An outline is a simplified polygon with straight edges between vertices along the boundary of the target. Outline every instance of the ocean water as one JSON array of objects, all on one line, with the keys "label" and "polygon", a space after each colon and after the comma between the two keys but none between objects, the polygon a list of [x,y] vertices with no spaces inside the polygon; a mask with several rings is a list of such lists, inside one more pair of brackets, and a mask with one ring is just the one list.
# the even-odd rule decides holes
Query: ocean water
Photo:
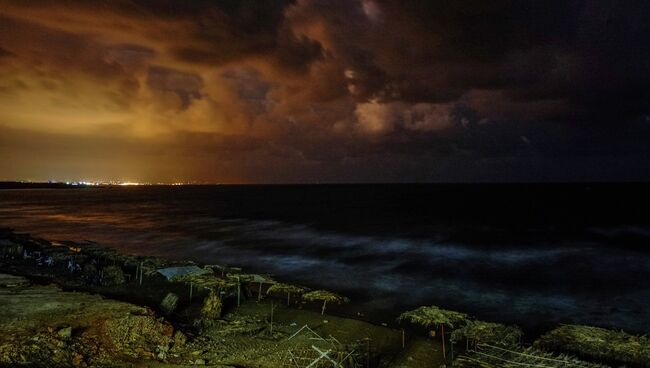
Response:
[{"label": "ocean water", "polygon": [[325,185],[303,186],[207,186],[0,190],[0,225],[54,240],[92,240],[128,253],[156,255],[243,267],[250,272],[272,273],[275,278],[304,285],[332,289],[353,298],[352,313],[359,312],[376,321],[391,322],[403,310],[425,304],[434,304],[468,313],[485,320],[516,323],[535,333],[559,323],[582,323],[643,333],[650,333],[650,186],[639,184],[577,184],[513,185]]}]

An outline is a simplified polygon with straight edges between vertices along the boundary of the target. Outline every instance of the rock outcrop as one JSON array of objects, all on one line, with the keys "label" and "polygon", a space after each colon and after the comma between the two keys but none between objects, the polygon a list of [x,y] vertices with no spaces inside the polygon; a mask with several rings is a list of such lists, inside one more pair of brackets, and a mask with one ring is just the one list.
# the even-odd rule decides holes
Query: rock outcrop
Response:
[{"label": "rock outcrop", "polygon": [[0,303],[3,307],[0,316],[0,324],[3,332],[0,336],[0,366],[11,366],[24,365],[40,367],[99,366],[107,364],[115,367],[123,359],[146,359],[165,360],[173,339],[174,331],[173,327],[161,319],[157,318],[151,310],[126,303],[105,299],[99,296],[76,292],[66,292],[52,285],[48,286],[30,285],[25,278],[0,274]]}]

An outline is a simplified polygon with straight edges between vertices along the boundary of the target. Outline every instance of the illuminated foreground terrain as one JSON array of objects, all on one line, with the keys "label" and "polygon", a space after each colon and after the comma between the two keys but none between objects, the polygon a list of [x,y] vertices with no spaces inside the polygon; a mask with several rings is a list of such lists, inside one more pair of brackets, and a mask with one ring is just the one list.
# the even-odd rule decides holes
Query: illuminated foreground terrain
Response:
[{"label": "illuminated foreground terrain", "polygon": [[457,367],[598,367],[613,366],[650,367],[650,344],[646,338],[586,326],[563,326],[544,335],[531,346],[522,345],[522,332],[518,327],[480,321],[465,314],[432,306],[419,308],[402,314],[394,326],[378,325],[350,316],[342,317],[336,308],[327,309],[334,304],[347,302],[346,298],[325,290],[315,291],[280,283],[267,276],[246,274],[237,268],[174,262],[159,258],[122,255],[90,242],[79,244],[69,242],[55,243],[6,230],[0,232],[0,329],[0,366],[66,367],[70,366],[127,367],[175,367],[205,365],[217,367],[416,367],[450,365]]}]

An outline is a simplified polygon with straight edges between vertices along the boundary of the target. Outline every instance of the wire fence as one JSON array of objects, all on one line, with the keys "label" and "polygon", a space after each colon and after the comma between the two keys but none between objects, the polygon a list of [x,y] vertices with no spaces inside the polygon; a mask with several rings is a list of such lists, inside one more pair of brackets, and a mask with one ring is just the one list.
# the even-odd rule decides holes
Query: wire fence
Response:
[{"label": "wire fence", "polygon": [[529,347],[513,347],[499,346],[487,344],[478,344],[476,350],[467,352],[467,354],[458,357],[454,366],[459,368],[466,367],[492,367],[515,368],[527,367],[532,368],[608,368],[607,366],[583,361],[571,356],[565,355],[555,355]]}]

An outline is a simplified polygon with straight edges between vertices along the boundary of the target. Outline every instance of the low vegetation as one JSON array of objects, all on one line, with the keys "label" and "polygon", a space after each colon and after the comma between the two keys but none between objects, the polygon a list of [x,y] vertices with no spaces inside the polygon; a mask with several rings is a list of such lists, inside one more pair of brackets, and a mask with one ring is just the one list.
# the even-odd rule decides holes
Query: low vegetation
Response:
[{"label": "low vegetation", "polygon": [[518,326],[511,326],[477,320],[467,320],[465,325],[454,330],[451,334],[451,342],[458,342],[465,340],[467,350],[471,344],[475,347],[480,343],[497,344],[508,346],[513,346],[519,344],[523,335],[523,331]]},{"label": "low vegetation", "polygon": [[626,365],[638,367],[650,367],[650,339],[645,336],[636,336],[624,332],[595,327],[578,325],[564,325],[543,335],[535,342],[535,346],[546,350],[572,354],[582,358],[614,365]]}]

